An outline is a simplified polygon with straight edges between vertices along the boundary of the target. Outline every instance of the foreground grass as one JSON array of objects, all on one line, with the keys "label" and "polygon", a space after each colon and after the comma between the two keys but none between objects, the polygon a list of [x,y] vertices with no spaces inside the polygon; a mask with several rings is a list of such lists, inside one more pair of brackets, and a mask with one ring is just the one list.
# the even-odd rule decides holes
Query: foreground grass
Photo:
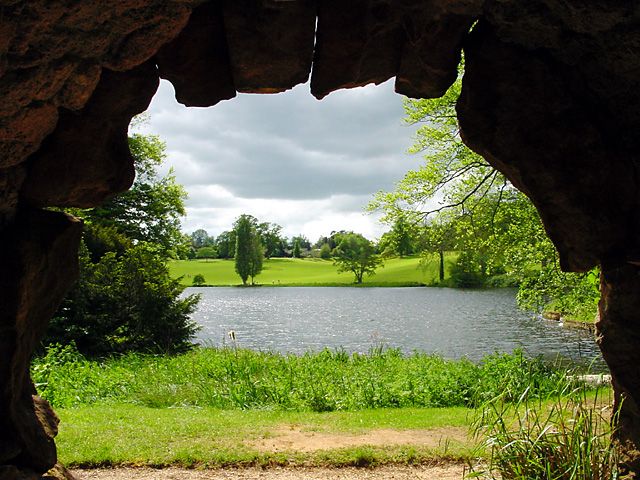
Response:
[{"label": "foreground grass", "polygon": [[[273,286],[354,286],[354,276],[350,273],[339,273],[331,260],[313,259],[273,258],[264,261],[263,271],[256,279],[259,284]],[[420,264],[420,257],[412,257],[386,259],[384,266],[378,269],[375,276],[364,278],[364,286],[405,286],[434,284],[438,282],[438,264],[435,260],[423,268]],[[170,271],[173,278],[181,277],[182,285],[191,286],[195,275],[200,274],[204,276],[206,285],[213,286],[226,286],[237,285],[241,282],[234,269],[234,260],[178,260],[170,262]],[[447,278],[448,268],[454,258],[452,254],[447,256]]]},{"label": "foreground grass", "polygon": [[393,463],[411,464],[437,460],[458,460],[469,458],[473,449],[472,442],[447,442],[432,449],[415,445],[393,446],[361,446],[304,453],[293,451],[270,452],[261,450],[251,444],[257,440],[273,437],[281,427],[293,426],[304,431],[319,432],[339,435],[360,434],[379,429],[425,430],[446,427],[468,427],[469,410],[464,408],[416,409],[383,409],[346,412],[316,413],[254,410],[244,411],[194,407],[157,409],[132,405],[103,405],[58,410],[62,425],[57,441],[61,461],[68,466],[87,467],[118,465],[137,465],[166,466],[170,465],[210,467],[264,465],[364,466]]},{"label": "foreground grass", "polygon": [[415,352],[404,356],[399,350],[375,348],[368,354],[349,354],[343,351],[323,351],[300,356],[229,348],[198,348],[186,354],[177,356],[157,356],[134,354],[103,360],[88,360],[69,347],[53,347],[46,356],[33,361],[32,376],[40,394],[56,407],[70,407],[83,405],[127,403],[150,407],[204,406],[226,409],[271,409],[295,411],[352,411],[376,408],[476,406],[497,395],[507,386],[516,397],[527,389],[534,395],[543,396],[558,389],[557,385],[565,380],[565,371],[544,364],[540,359],[526,359],[522,353],[489,355],[477,364],[467,360],[447,360],[438,356]]},{"label": "foreground grass", "polygon": [[[203,348],[175,357],[132,355],[98,361],[85,359],[70,347],[55,347],[33,364],[32,371],[39,392],[56,406],[62,421],[58,442],[61,460],[70,466],[83,467],[126,465],[209,467],[289,465],[294,466],[364,466],[470,460],[485,456],[489,473],[503,479],[560,478],[609,478],[613,476],[583,477],[540,476],[542,471],[564,472],[569,466],[577,471],[613,471],[608,425],[601,413],[608,398],[576,385],[565,372],[543,364],[540,360],[525,358],[521,353],[488,355],[479,365],[465,360],[453,361],[418,353],[406,356],[395,350],[374,349],[367,355],[350,355],[342,351],[325,351],[298,356],[245,350]],[[384,429],[396,434],[416,431],[407,444],[377,442]],[[474,439],[460,433],[473,424],[487,441],[476,446]],[[323,442],[311,451],[303,451],[310,438],[323,437]],[[292,443],[286,434],[294,429],[298,444]],[[534,464],[539,468],[534,476],[529,475]],[[517,471],[510,466],[522,459]],[[354,441],[354,435],[369,435]]]}]

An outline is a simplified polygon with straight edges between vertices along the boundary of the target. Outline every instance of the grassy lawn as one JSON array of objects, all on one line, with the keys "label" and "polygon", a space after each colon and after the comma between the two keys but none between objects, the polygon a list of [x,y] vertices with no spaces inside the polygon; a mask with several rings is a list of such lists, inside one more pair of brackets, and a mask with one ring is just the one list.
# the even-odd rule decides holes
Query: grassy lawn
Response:
[{"label": "grassy lawn", "polygon": [[325,466],[368,465],[387,463],[417,463],[437,459],[457,460],[470,457],[473,447],[472,442],[451,441],[438,446],[412,445],[383,446],[379,445],[363,445],[304,452],[290,450],[268,451],[255,445],[262,439],[276,439],[283,429],[293,428],[309,435],[321,433],[339,436],[364,434],[382,429],[393,429],[401,431],[418,430],[422,433],[431,429],[455,428],[459,430],[467,428],[471,410],[459,407],[451,408],[418,408],[366,410],[355,412],[335,412],[323,413],[251,410],[247,411],[189,407],[157,409],[132,405],[98,405],[57,410],[62,422],[57,440],[60,460],[68,466],[142,465],[163,466],[173,465],[192,466],[309,465]]},{"label": "grassy lawn", "polygon": [[[331,260],[313,259],[273,258],[265,261],[262,273],[257,278],[257,282],[262,285],[289,286],[348,286],[354,284],[354,275],[350,273],[339,273]],[[375,275],[364,279],[364,286],[377,286],[428,285],[438,282],[438,264],[435,259],[424,269],[419,265],[420,257],[412,257],[386,259],[384,266],[378,269]],[[170,262],[170,270],[173,277],[182,277],[182,284],[188,286],[192,285],[193,277],[198,274],[204,275],[207,285],[216,286],[238,285],[240,280],[234,269],[234,260],[179,260]],[[455,254],[450,254],[447,259],[446,270],[454,259]]]}]

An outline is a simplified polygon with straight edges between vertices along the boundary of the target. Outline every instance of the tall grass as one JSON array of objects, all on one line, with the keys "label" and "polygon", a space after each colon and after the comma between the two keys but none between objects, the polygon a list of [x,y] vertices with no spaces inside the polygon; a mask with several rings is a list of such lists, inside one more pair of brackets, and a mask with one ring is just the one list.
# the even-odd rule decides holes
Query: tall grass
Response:
[{"label": "tall grass", "polygon": [[32,374],[39,393],[57,407],[113,403],[128,403],[160,408],[185,405],[214,407],[224,409],[275,409],[297,411],[339,411],[389,407],[441,407],[458,406],[475,407],[496,396],[507,386],[514,399],[526,391],[528,396],[547,397],[564,375],[562,370],[548,366],[539,359],[527,359],[520,350],[510,354],[493,354],[476,364],[468,360],[446,360],[441,357],[417,352],[406,356],[396,349],[374,348],[367,354],[350,354],[341,350],[325,350],[300,356],[229,348],[198,348],[186,354],[177,356],[158,356],[131,354],[101,361],[87,360],[71,347],[54,346],[32,364]]},{"label": "tall grass", "polygon": [[475,435],[485,439],[483,444],[488,452],[488,459],[482,468],[472,467],[473,473],[468,478],[476,477],[507,480],[609,480],[618,478],[616,451],[611,442],[611,425],[616,423],[609,406],[611,402],[610,391],[600,388],[595,391],[589,391],[582,385],[577,386],[562,380],[553,395],[548,399],[532,395],[531,389],[525,389],[515,402],[509,401],[514,395],[508,389],[481,407],[474,423]]}]

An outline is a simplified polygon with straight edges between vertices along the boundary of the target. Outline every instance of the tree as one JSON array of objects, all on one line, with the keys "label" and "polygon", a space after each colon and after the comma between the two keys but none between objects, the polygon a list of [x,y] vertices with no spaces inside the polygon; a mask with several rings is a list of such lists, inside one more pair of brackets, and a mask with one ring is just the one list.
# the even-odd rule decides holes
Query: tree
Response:
[{"label": "tree", "polygon": [[378,250],[386,256],[391,256],[396,255],[402,257],[414,253],[414,238],[416,235],[416,227],[408,224],[403,214],[399,214],[393,224],[391,230],[383,234],[378,243]]},{"label": "tree", "polygon": [[235,243],[236,248],[235,255],[235,269],[241,278],[245,286],[250,276],[254,285],[254,278],[261,272],[262,268],[263,249],[262,244],[256,230],[256,223],[255,218],[249,215],[243,214],[238,218],[234,224],[234,228],[236,240]]},{"label": "tree", "polygon": [[249,269],[249,274],[251,278],[251,284],[255,286],[255,277],[263,270],[264,247],[259,236],[257,234],[250,239],[252,243],[251,254]]},{"label": "tree", "polygon": [[197,248],[196,254],[196,258],[208,259],[217,258],[218,254],[216,248],[212,246],[205,246],[198,249]]},{"label": "tree", "polygon": [[300,241],[297,237],[294,241],[293,246],[292,256],[295,258],[300,258],[301,256],[301,252]]},{"label": "tree", "polygon": [[215,245],[217,249],[219,258],[228,259],[233,258],[235,254],[236,246],[236,235],[235,231],[224,231],[217,237],[215,241]]},{"label": "tree", "polygon": [[190,237],[192,245],[196,250],[203,247],[208,247],[214,245],[214,239],[208,235],[207,231],[203,229],[197,229],[192,233]]},{"label": "tree", "polygon": [[445,221],[441,218],[431,222],[422,228],[418,240],[419,245],[422,252],[421,265],[423,268],[427,266],[435,255],[438,261],[439,280],[441,283],[445,281],[445,251],[454,249],[455,243],[455,229],[453,224]]},{"label": "tree", "polygon": [[173,353],[182,352],[192,347],[190,340],[199,327],[189,319],[199,300],[198,295],[181,296],[184,289],[178,280],[171,278],[165,259],[158,249],[147,243],[141,242],[119,255],[115,252],[107,252],[95,264],[85,244],[81,243],[80,256],[80,278],[52,319],[44,343],[64,343],[75,342],[79,351],[86,355],[96,356],[133,351],[160,353]]},{"label": "tree", "polygon": [[334,263],[338,268],[338,272],[345,272],[349,271],[354,273],[356,283],[362,283],[364,274],[374,275],[377,268],[383,264],[382,259],[376,254],[374,245],[362,235],[350,232],[341,236],[340,242],[334,250]]},{"label": "tree", "polygon": [[281,235],[282,227],[277,224],[268,222],[258,223],[256,228],[264,247],[264,255],[266,258],[277,257],[283,257],[285,254],[286,240]]},{"label": "tree", "polygon": [[331,259],[331,249],[328,243],[323,243],[320,248],[320,254],[319,252],[320,258],[327,260],[326,259]]},{"label": "tree", "polygon": [[292,250],[296,242],[298,242],[301,249],[302,250],[310,250],[311,248],[311,244],[308,238],[302,234],[295,236],[294,235],[291,239],[290,243]]},{"label": "tree", "polygon": [[409,225],[408,225],[404,215],[399,215],[394,222],[391,232],[392,244],[395,252],[398,256],[402,257],[413,253],[413,232]]},{"label": "tree", "polygon": [[[480,156],[468,149],[461,140],[455,112],[455,104],[461,89],[461,75],[445,95],[439,99],[405,100],[406,123],[419,125],[414,146],[408,151],[422,154],[426,162],[417,170],[408,172],[392,192],[378,192],[368,206],[369,211],[382,210],[384,223],[393,224],[400,218],[407,218],[419,231],[425,224],[436,228],[426,228],[422,243],[426,259],[436,251],[440,257],[440,264],[444,264],[444,249],[458,250],[459,254],[455,275],[463,283],[472,275],[478,280],[494,274],[502,274],[519,285],[519,304],[525,308],[539,307],[552,301],[567,308],[571,312],[584,311],[594,313],[598,296],[594,272],[584,275],[561,272],[558,266],[557,252],[546,235],[537,212],[531,202]],[[441,267],[441,280],[444,271]]]},{"label": "tree", "polygon": [[183,187],[177,183],[172,171],[162,177],[158,175],[157,168],[165,159],[165,144],[157,136],[134,134],[129,139],[129,146],[134,158],[136,173],[136,178],[130,190],[117,196],[98,207],[85,211],[82,216],[86,223],[97,223],[102,227],[112,227],[134,242],[143,241],[154,243],[168,256],[177,257],[184,243],[180,227],[180,218],[186,214],[184,203],[187,195]]}]

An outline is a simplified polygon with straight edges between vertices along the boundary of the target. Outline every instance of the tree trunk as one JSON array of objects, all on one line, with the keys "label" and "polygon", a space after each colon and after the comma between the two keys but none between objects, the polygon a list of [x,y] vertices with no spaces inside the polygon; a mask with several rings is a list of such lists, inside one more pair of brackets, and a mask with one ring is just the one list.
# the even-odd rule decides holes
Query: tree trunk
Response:
[{"label": "tree trunk", "polygon": [[440,249],[439,254],[439,279],[442,283],[445,279],[444,258],[444,251]]},{"label": "tree trunk", "polygon": [[601,299],[599,305],[599,318],[596,324],[597,342],[611,371],[614,394],[614,411],[620,410],[617,426],[612,438],[618,445],[621,456],[620,463],[622,478],[640,478],[637,474],[640,470],[640,314],[640,267],[628,265],[602,266],[601,283]]}]

